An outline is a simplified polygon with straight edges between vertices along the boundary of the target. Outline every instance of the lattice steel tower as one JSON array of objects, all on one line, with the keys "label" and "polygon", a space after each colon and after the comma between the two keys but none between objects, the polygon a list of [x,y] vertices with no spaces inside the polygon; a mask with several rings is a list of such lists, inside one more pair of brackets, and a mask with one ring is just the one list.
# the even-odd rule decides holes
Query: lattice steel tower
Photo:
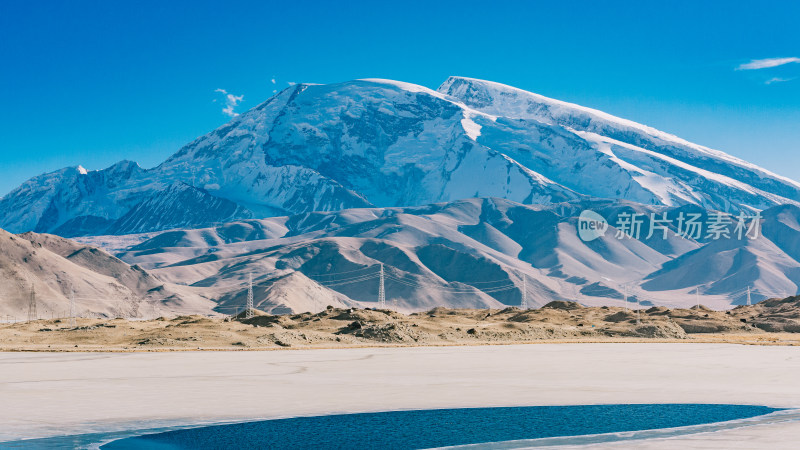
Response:
[{"label": "lattice steel tower", "polygon": [[249,276],[249,283],[247,301],[245,316],[246,320],[254,317],[254,302],[253,287],[252,272]]},{"label": "lattice steel tower", "polygon": [[380,309],[386,309],[385,285],[384,272],[384,267],[382,263],[380,265],[379,288],[378,300]]},{"label": "lattice steel tower", "polygon": [[38,319],[36,298],[35,289],[33,283],[31,283],[31,287],[29,303],[28,317],[28,321],[32,321]]},{"label": "lattice steel tower", "polygon": [[69,311],[69,324],[72,328],[76,326],[75,310],[75,296],[74,289],[72,289],[70,294]]},{"label": "lattice steel tower", "polygon": [[523,273],[523,283],[522,294],[521,309],[528,309],[527,292],[527,275]]}]

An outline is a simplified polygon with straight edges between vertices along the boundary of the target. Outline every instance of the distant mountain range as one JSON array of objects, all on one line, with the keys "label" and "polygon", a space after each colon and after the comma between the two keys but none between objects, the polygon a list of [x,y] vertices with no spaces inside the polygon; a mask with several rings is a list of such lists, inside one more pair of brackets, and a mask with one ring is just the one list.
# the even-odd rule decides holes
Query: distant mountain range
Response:
[{"label": "distant mountain range", "polygon": [[386,80],[360,80],[328,85],[299,84],[285,90],[218,129],[188,144],[156,168],[146,170],[127,160],[99,172],[73,167],[32,178],[0,200],[0,227],[15,233],[30,231],[53,233],[64,237],[149,232],[177,228],[195,228],[237,220],[351,208],[411,206],[476,197],[498,197],[526,204],[549,204],[585,198],[622,199],[650,205],[697,205],[703,208],[733,212],[800,203],[800,184],[741,160],[633,122],[496,83],[452,76],[436,91],[408,83]]},{"label": "distant mountain range", "polygon": [[[746,303],[749,286],[752,302],[796,294],[800,285],[800,208],[791,204],[763,210],[760,230],[742,238],[714,239],[703,233],[699,239],[681,236],[676,223],[648,238],[651,212],[657,217],[699,214],[704,222],[715,214],[693,205],[677,207],[649,206],[618,200],[582,200],[552,205],[525,205],[502,199],[469,199],[452,202],[405,208],[366,208],[234,222],[210,228],[171,231],[126,237],[111,236],[80,238],[84,242],[115,249],[122,260],[143,267],[163,280],[213,290],[224,312],[245,305],[247,277],[253,273],[257,302],[264,310],[321,310],[326,304],[377,306],[380,264],[384,266],[388,305],[412,312],[438,306],[499,308],[522,305],[524,289],[528,306],[540,306],[554,300],[572,300],[588,305],[624,305],[626,292],[628,305],[689,307],[699,303],[718,309]],[[579,238],[577,230],[580,212],[588,208],[608,219],[610,226],[604,236],[586,243]],[[645,217],[640,238],[617,236],[619,218],[636,213]]]}]

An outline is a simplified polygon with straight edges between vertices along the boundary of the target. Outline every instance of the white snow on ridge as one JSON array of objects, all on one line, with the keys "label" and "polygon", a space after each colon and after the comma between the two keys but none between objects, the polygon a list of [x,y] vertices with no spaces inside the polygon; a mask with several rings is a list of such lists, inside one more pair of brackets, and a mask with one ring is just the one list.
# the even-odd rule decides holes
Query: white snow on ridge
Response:
[{"label": "white snow on ridge", "polygon": [[405,91],[416,93],[424,93],[442,99],[446,99],[446,96],[435,90],[419,85],[411,83],[387,79],[373,78],[366,78],[357,80],[373,83],[391,85],[399,88]]},{"label": "white snow on ridge", "polygon": [[[672,202],[667,202],[668,197],[663,196],[667,192],[682,196],[681,192],[685,192],[688,186],[676,184],[672,179],[639,168],[629,163],[612,152],[609,145],[613,145],[631,150],[668,163],[675,166],[694,173],[698,176],[754,195],[771,199],[776,203],[786,203],[787,200],[774,195],[724,175],[706,170],[662,154],[590,132],[569,130],[588,141],[596,143],[599,148],[605,148],[615,161],[627,170],[645,175],[637,178],[643,182],[642,186],[655,193],[659,193],[666,205],[672,205]],[[688,202],[695,202],[699,199],[693,195],[692,197],[682,197]]]},{"label": "white snow on ridge", "polygon": [[464,114],[472,117],[481,116],[493,121],[497,120],[498,116],[470,107],[458,99],[427,87],[410,83],[386,79],[370,78],[357,80],[367,82],[390,85],[397,87],[408,92],[417,93],[423,93],[444,100],[457,106],[464,110]]},{"label": "white snow on ridge", "polygon": [[[662,154],[655,152],[630,144],[590,132],[584,131],[570,130],[579,136],[589,141],[597,143],[599,146],[604,147],[613,154],[610,150],[610,145],[614,145],[626,148],[664,161],[668,163],[695,173],[699,176],[710,179],[729,186],[755,193],[751,186],[726,176],[709,171],[678,160]],[[614,155],[615,158],[619,159]]]},{"label": "white snow on ridge", "polygon": [[621,126],[636,130],[664,141],[688,147],[696,151],[763,174],[800,188],[800,182],[791,179],[774,173],[759,166],[723,152],[690,142],[672,134],[661,131],[652,127],[606,113],[602,111],[563,101],[554,99],[497,82],[457,76],[452,76],[439,88],[440,92],[446,91],[455,80],[463,80],[487,87],[491,90],[506,95],[500,95],[505,101],[497,105],[497,97],[491,106],[479,109],[494,115],[509,117],[543,119],[540,115],[532,115],[527,111],[528,103],[524,100],[529,99],[539,104],[547,105],[556,117],[573,116],[577,112],[583,113],[591,117]]},{"label": "white snow on ridge", "polygon": [[462,126],[469,137],[476,142],[481,133],[481,126],[472,120],[471,114],[465,112],[464,117],[461,121]]}]

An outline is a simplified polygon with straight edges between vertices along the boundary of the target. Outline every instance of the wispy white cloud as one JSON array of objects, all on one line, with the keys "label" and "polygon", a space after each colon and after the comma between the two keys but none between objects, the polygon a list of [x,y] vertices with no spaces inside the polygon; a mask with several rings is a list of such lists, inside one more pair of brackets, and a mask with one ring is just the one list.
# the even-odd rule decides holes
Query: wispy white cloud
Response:
[{"label": "wispy white cloud", "polygon": [[297,83],[295,82],[290,81],[286,83],[290,86],[293,86]]},{"label": "wispy white cloud", "polygon": [[273,84],[276,84],[276,79],[273,77],[271,80],[272,85]]},{"label": "wispy white cloud", "polygon": [[748,63],[741,64],[736,70],[754,70],[777,67],[780,66],[793,63],[800,63],[800,58],[796,57],[786,57],[784,58],[772,58],[753,60]]},{"label": "wispy white cloud", "polygon": [[768,85],[776,83],[786,82],[794,80],[794,78],[786,78],[774,77],[764,82]]},{"label": "wispy white cloud", "polygon": [[240,115],[233,110],[243,99],[243,95],[237,96],[229,93],[224,89],[215,89],[214,92],[219,93],[223,95],[225,99],[225,106],[222,110],[222,112],[230,117],[234,117]]}]

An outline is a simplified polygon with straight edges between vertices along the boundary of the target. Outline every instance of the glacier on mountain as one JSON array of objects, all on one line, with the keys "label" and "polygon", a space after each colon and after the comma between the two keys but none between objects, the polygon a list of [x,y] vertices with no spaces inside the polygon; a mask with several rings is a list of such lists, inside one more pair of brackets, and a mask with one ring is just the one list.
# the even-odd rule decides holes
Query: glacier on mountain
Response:
[{"label": "glacier on mountain", "polygon": [[[496,83],[452,76],[436,90],[392,80],[367,79],[326,85],[297,84],[286,89],[214,131],[191,142],[155,168],[146,170],[127,160],[96,172],[71,167],[35,177],[0,199],[0,227],[14,232],[35,231],[75,236],[154,231],[205,226],[221,221],[353,208],[419,205],[475,197],[499,197],[526,204],[549,204],[585,198],[619,199],[660,206],[696,205],[706,209],[732,212],[757,210],[800,202],[800,184],[741,160],[624,119]],[[197,211],[180,220],[155,220],[180,208]],[[198,196],[176,196],[174,186],[189,186]]]}]

